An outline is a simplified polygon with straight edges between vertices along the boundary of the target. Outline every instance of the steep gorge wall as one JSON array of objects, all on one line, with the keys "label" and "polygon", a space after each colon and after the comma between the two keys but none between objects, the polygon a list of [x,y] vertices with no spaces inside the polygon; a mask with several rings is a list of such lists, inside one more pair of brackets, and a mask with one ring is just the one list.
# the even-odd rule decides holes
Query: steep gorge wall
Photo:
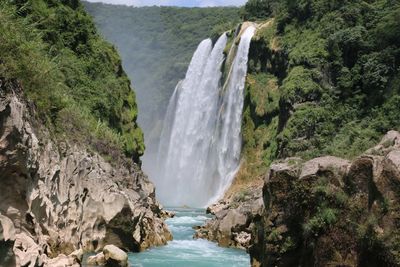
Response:
[{"label": "steep gorge wall", "polygon": [[[343,2],[331,4],[327,1],[319,1],[307,0],[304,6],[297,2],[290,5],[286,1],[274,0],[269,2],[254,0],[247,3],[244,9],[245,17],[258,20],[258,28],[250,48],[244,112],[242,126],[243,141],[242,168],[237,177],[237,184],[246,183],[261,177],[274,160],[297,156],[308,160],[325,154],[352,159],[378,142],[387,131],[399,128],[397,107],[399,100],[399,69],[400,55],[398,45],[398,16],[400,12],[400,6],[389,1],[373,1],[368,6],[363,1]],[[332,18],[337,20],[336,27],[332,26]]]},{"label": "steep gorge wall", "polygon": [[155,188],[139,167],[144,148],[142,131],[136,122],[137,110],[134,92],[130,86],[130,82],[121,65],[121,60],[113,47],[100,37],[90,17],[86,14],[80,1],[21,0],[0,2],[0,212],[0,266],[78,266],[81,262],[83,253],[87,251],[98,251],[108,244],[113,244],[127,251],[140,251],[154,245],[162,245],[172,238],[163,220],[165,215],[155,198]]},{"label": "steep gorge wall", "polygon": [[[286,1],[272,1],[280,8],[275,11],[276,18],[260,20],[250,48],[242,126],[243,144],[241,167],[224,199],[209,208],[210,212],[215,214],[215,218],[197,230],[196,236],[216,241],[221,245],[245,248],[250,252],[253,266],[399,266],[397,188],[398,167],[396,161],[398,133],[391,130],[378,146],[365,152],[369,148],[375,145],[388,130],[398,129],[399,77],[399,50],[392,26],[398,24],[399,5],[391,6],[390,1],[376,1],[367,7],[360,1],[330,5],[322,1],[306,1],[310,5],[300,6],[296,3],[286,7]],[[331,28],[331,19],[338,18],[337,27]],[[306,8],[306,13],[296,12]],[[303,179],[303,172],[310,175]],[[355,20],[348,20],[349,15]]]},{"label": "steep gorge wall", "polygon": [[369,149],[366,153],[352,161],[330,156],[316,158],[305,162],[298,158],[291,158],[273,163],[264,181],[263,192],[264,213],[254,220],[250,251],[253,266],[400,266],[399,241],[400,211],[399,206],[400,156],[400,132],[390,131],[376,147]]},{"label": "steep gorge wall", "polygon": [[[61,254],[69,254],[79,249],[86,251],[100,250],[104,245],[111,243],[130,251],[140,251],[154,245],[162,245],[172,237],[163,220],[163,213],[155,197],[155,188],[136,164],[129,160],[111,165],[95,152],[90,152],[84,147],[67,142],[54,142],[46,129],[36,121],[34,108],[25,101],[20,84],[2,79],[0,83],[0,184],[0,218],[1,224],[0,233],[0,266],[13,266],[12,261],[16,261],[18,266],[57,266],[49,259]],[[72,264],[80,261],[80,257],[72,256],[66,261]]]},{"label": "steep gorge wall", "polygon": [[297,157],[293,157],[273,162],[264,178],[264,186],[248,188],[249,192],[224,200],[208,208],[208,211],[216,216],[196,230],[196,237],[216,241],[219,245],[247,249],[251,258],[251,265],[255,267],[286,266],[400,266],[399,232],[400,222],[399,194],[400,190],[400,132],[390,130],[383,138],[380,143],[352,161],[332,156],[319,157],[307,161]]}]

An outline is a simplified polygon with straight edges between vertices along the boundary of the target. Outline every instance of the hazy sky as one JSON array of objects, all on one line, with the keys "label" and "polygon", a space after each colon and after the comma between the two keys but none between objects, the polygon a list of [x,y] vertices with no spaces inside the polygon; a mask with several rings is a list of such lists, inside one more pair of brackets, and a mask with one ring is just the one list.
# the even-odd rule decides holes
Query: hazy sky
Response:
[{"label": "hazy sky", "polygon": [[92,2],[100,2],[112,4],[132,5],[135,6],[150,6],[154,5],[173,6],[179,6],[192,7],[196,6],[200,7],[213,6],[221,6],[242,5],[248,0],[86,0]]}]

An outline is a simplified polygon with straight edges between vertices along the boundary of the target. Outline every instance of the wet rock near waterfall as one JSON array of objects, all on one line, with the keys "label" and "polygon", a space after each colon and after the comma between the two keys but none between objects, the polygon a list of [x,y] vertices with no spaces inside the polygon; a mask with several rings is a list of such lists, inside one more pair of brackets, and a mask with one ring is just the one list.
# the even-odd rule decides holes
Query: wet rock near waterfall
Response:
[{"label": "wet rock near waterfall", "polygon": [[253,225],[252,223],[253,219],[261,214],[263,209],[262,196],[261,188],[254,187],[248,190],[247,197],[239,196],[235,199],[227,200],[222,200],[212,205],[207,208],[207,213],[213,214],[215,217],[209,220],[202,226],[196,228],[195,238],[202,238],[217,242],[220,246],[229,247],[234,247],[243,249],[247,249],[250,243]]},{"label": "wet rock near waterfall", "polygon": [[174,218],[175,216],[175,212],[172,211],[162,210],[161,215],[163,219],[165,219]]},{"label": "wet rock near waterfall", "polygon": [[86,265],[93,266],[98,266],[119,267],[125,267],[129,266],[128,261],[128,256],[126,252],[114,245],[106,245],[101,252],[95,255],[91,256],[88,257],[85,263]]},{"label": "wet rock near waterfall", "polygon": [[127,267],[128,265],[128,256],[124,251],[113,245],[108,245],[103,248],[103,253],[106,264],[106,266],[115,267]]},{"label": "wet rock near waterfall", "polygon": [[225,200],[221,200],[211,205],[206,208],[206,213],[209,214],[215,215],[217,213],[228,208],[229,206],[229,202]]},{"label": "wet rock near waterfall", "polygon": [[112,165],[97,154],[75,144],[53,140],[45,128],[36,122],[34,110],[26,104],[20,94],[22,90],[17,83],[0,83],[0,183],[0,219],[1,223],[0,236],[0,264],[15,261],[17,266],[72,266],[79,263],[80,258],[70,254],[81,248],[86,251],[100,250],[109,242],[127,250],[140,251],[152,246],[166,244],[172,237],[164,221],[164,215],[155,197],[155,187],[134,163],[128,160],[116,166]]}]

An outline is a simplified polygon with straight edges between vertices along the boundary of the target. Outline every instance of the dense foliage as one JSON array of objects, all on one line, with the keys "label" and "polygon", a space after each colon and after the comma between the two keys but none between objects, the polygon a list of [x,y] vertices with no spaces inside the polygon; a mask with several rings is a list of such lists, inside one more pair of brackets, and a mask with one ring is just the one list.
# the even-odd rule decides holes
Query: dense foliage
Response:
[{"label": "dense foliage", "polygon": [[144,131],[147,145],[153,137],[159,135],[162,120],[171,94],[178,81],[183,78],[191,58],[197,46],[203,39],[217,35],[228,29],[234,28],[239,21],[239,9],[231,7],[203,8],[154,7],[142,7],[138,8],[85,2],[86,9],[94,18],[101,31],[107,39],[116,45],[122,56],[124,69],[132,79],[137,93],[139,110],[139,122]]},{"label": "dense foliage", "polygon": [[134,92],[130,89],[130,82],[122,69],[120,60],[114,48],[100,38],[90,17],[86,13],[78,0],[61,1],[55,0],[9,0],[0,2],[0,78],[15,79],[21,82],[28,98],[36,105],[41,120],[50,128],[57,138],[67,138],[89,145],[100,153],[113,157],[121,152],[137,160],[144,150],[143,135],[136,123],[137,111]]},{"label": "dense foliage", "polygon": [[390,0],[348,1],[308,0],[301,1],[279,0],[249,0],[243,9],[242,14],[245,18],[255,20],[261,25],[251,47],[243,125],[244,137],[244,159],[253,174],[262,174],[274,159],[295,156],[300,156],[307,159],[327,154],[350,158],[358,155],[377,142],[384,133],[391,129],[400,129],[400,77],[399,73],[400,59],[400,2]]}]

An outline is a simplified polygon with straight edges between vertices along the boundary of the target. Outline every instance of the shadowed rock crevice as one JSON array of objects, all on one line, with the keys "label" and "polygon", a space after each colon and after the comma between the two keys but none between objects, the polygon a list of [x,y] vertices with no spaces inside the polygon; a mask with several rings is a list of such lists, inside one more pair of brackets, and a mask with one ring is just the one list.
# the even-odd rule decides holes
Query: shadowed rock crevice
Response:
[{"label": "shadowed rock crevice", "polygon": [[136,252],[140,251],[140,244],[133,238],[132,229],[135,229],[135,223],[137,223],[137,219],[136,222],[132,219],[133,215],[129,207],[125,206],[118,215],[115,216],[109,223],[106,231],[106,235],[105,239],[107,243],[115,245],[118,247],[122,248],[127,251],[132,251]]}]

